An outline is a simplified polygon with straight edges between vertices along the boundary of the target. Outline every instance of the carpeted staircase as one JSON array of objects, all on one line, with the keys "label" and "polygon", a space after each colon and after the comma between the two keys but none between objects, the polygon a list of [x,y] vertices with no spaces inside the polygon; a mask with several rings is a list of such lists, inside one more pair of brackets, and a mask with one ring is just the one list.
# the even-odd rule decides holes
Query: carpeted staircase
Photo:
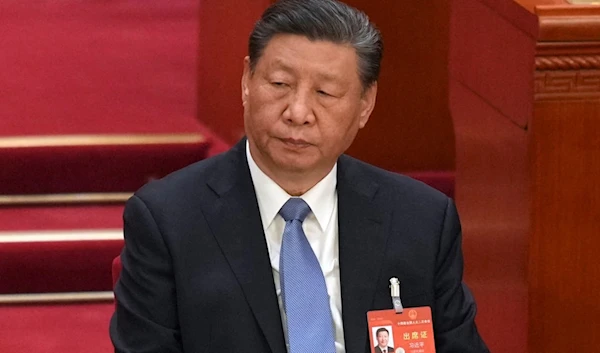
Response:
[{"label": "carpeted staircase", "polygon": [[17,0],[6,0],[1,2],[0,51],[0,165],[0,352],[14,353],[63,352],[111,352],[107,323],[113,310],[111,264],[122,248],[122,204],[135,190],[148,181],[224,150],[228,147],[196,119],[197,25],[198,1],[129,0],[116,2],[42,1],[35,5]]},{"label": "carpeted staircase", "polygon": [[[53,154],[54,146],[44,148],[38,147],[23,153],[28,147],[1,149],[2,158],[20,161],[19,167],[9,162],[10,173],[0,174],[0,184],[4,189],[0,198],[0,351],[14,353],[37,352],[107,352],[111,350],[107,327],[113,308],[112,295],[111,262],[119,254],[123,244],[121,218],[124,200],[135,190],[151,178],[157,178],[188,164],[209,157],[211,139],[198,129],[196,133],[203,138],[194,143],[150,145],[139,144],[121,145],[99,145],[93,154],[86,153],[90,146],[84,145],[60,146],[64,153]],[[45,157],[53,155],[52,162],[46,161],[44,169],[39,166]],[[25,153],[30,159],[19,158]]]}]

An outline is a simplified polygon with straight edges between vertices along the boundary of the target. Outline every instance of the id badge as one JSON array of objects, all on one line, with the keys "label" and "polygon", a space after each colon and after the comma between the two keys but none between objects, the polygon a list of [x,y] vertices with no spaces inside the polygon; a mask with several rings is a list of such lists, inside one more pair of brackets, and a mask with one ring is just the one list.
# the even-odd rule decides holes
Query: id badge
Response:
[{"label": "id badge", "polygon": [[423,307],[405,308],[401,304],[399,282],[397,278],[392,278],[390,281],[391,297],[393,305],[395,309],[386,310],[370,311],[367,314],[368,327],[372,353],[435,353],[435,346],[432,317],[431,308],[427,306]]},{"label": "id badge", "polygon": [[414,308],[405,308],[404,312],[399,314],[393,309],[387,310],[371,311],[367,313],[367,317],[371,344],[371,353],[381,353],[385,350],[379,347],[387,347],[386,353],[435,353],[435,345],[432,320],[432,316],[430,307],[416,307]]}]

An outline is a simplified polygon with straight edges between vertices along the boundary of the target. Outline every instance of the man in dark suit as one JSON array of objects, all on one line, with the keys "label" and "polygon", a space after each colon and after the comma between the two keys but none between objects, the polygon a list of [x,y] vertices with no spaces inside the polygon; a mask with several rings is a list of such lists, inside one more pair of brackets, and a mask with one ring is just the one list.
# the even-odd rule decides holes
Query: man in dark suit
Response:
[{"label": "man in dark suit", "polygon": [[392,308],[388,280],[398,276],[402,285],[402,300],[406,307],[426,305],[432,307],[437,353],[482,353],[488,351],[475,329],[475,302],[462,280],[461,230],[456,210],[451,199],[421,183],[374,167],[343,154],[367,122],[375,103],[382,46],[380,35],[364,13],[333,0],[282,0],[269,7],[252,31],[242,79],[242,96],[246,137],[226,153],[192,165],[141,188],[127,203],[124,214],[125,247],[122,253],[123,270],[115,290],[117,305],[109,329],[116,352],[293,352],[362,353],[370,351],[366,311]]},{"label": "man in dark suit", "polygon": [[380,328],[376,330],[376,335],[377,345],[373,348],[375,348],[375,353],[394,353],[394,348],[390,346],[388,346],[389,338],[389,331],[385,328]]}]

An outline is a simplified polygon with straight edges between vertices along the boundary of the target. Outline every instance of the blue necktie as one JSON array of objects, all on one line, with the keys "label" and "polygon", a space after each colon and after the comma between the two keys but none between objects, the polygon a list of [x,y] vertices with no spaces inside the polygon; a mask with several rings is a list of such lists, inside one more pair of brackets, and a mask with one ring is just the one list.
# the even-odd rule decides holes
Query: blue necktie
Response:
[{"label": "blue necktie", "polygon": [[291,198],[284,205],[279,212],[286,222],[280,254],[280,280],[284,307],[287,318],[288,341],[290,353],[336,353],[333,322],[325,280],[319,263],[310,245],[302,228],[302,223],[311,210],[304,200],[300,198]]}]

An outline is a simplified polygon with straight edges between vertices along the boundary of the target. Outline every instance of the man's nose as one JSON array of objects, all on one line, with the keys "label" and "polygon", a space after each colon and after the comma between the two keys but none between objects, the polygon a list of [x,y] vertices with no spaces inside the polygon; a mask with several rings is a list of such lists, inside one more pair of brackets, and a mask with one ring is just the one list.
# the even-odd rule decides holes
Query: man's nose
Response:
[{"label": "man's nose", "polygon": [[290,124],[303,125],[309,125],[313,123],[315,119],[314,112],[314,97],[311,95],[309,90],[297,89],[290,95],[288,105],[283,114],[284,119]]}]

